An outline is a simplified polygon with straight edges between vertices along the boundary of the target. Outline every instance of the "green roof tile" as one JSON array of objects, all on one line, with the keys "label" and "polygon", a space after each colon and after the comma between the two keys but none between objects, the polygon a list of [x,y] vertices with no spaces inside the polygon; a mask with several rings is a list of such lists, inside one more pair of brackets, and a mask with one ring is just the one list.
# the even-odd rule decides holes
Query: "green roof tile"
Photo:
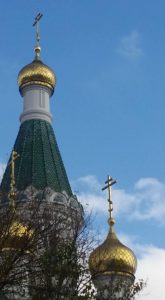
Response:
[{"label": "green roof tile", "polygon": [[[16,186],[18,191],[25,190],[29,185],[33,185],[37,189],[43,189],[47,187],[51,187],[54,191],[59,192],[65,191],[70,197],[72,193],[65,169],[59,150],[53,130],[51,125],[47,122],[42,120],[38,120],[37,119],[25,121],[21,126],[14,146],[14,150],[21,156],[17,160],[15,166],[15,170]],[[10,188],[10,181],[11,167],[7,166],[6,170],[3,177],[1,185],[1,192],[8,192]]]}]

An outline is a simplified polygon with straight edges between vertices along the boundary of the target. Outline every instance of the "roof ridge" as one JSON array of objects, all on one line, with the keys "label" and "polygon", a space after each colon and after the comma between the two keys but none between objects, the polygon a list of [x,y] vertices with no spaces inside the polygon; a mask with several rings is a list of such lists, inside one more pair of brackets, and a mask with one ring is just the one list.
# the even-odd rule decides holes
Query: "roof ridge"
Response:
[{"label": "roof ridge", "polygon": [[[45,157],[44,146],[43,139],[43,135],[41,134],[42,144],[43,158],[45,168],[44,169],[45,175],[47,186],[48,186],[47,176],[46,171],[46,166]],[[42,126],[40,122],[41,133],[42,132]]]}]

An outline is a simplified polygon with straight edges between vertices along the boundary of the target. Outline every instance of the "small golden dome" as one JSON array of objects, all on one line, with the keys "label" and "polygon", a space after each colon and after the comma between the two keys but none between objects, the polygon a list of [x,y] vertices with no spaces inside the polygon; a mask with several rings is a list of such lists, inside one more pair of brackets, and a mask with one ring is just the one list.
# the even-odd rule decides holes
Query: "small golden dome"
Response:
[{"label": "small golden dome", "polygon": [[18,75],[18,83],[20,92],[22,95],[22,91],[24,87],[31,85],[39,85],[49,87],[47,88],[51,89],[51,94],[53,94],[55,85],[56,83],[56,77],[52,69],[45,64],[39,59],[36,57],[33,62],[29,64],[22,68]]},{"label": "small golden dome", "polygon": [[5,232],[4,236],[5,240],[4,246],[3,249],[4,250],[20,249],[26,245],[28,240],[32,237],[33,233],[32,229],[30,229],[25,225],[17,221],[14,221],[11,225],[8,232]]},{"label": "small golden dome", "polygon": [[30,237],[32,234],[32,230],[29,230],[27,226],[22,224],[23,223],[20,223],[16,221],[14,221],[9,230],[9,233],[11,237],[16,237],[21,238],[25,236]]},{"label": "small golden dome", "polygon": [[128,275],[133,276],[135,275],[137,265],[137,261],[136,257],[133,252],[119,241],[114,231],[110,227],[110,231],[106,239],[103,243],[102,245],[101,245],[92,252],[89,259],[89,266],[91,274],[95,277],[99,274],[107,275],[119,273]]}]

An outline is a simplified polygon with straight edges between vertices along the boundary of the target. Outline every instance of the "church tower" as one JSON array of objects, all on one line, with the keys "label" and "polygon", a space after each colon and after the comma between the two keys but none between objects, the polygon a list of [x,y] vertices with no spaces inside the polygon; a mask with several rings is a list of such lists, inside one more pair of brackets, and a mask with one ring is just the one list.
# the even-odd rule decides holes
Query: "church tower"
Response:
[{"label": "church tower", "polygon": [[[50,102],[53,95],[56,83],[56,76],[53,70],[41,61],[41,54],[39,30],[39,24],[42,14],[38,14],[33,25],[36,26],[36,37],[35,56],[33,61],[22,68],[19,73],[17,79],[20,93],[23,99],[23,110],[20,116],[20,128],[5,171],[0,185],[1,203],[1,220],[4,221],[1,225],[3,234],[1,234],[1,259],[4,263],[4,270],[8,261],[12,263],[9,272],[7,266],[7,276],[12,279],[9,284],[5,285],[0,295],[7,295],[7,299],[33,299],[33,296],[42,291],[42,299],[48,299],[48,297],[43,298],[43,285],[47,293],[47,284],[51,285],[53,292],[58,281],[58,273],[55,268],[57,262],[56,258],[57,252],[62,245],[66,250],[66,243],[72,242],[76,230],[79,230],[83,221],[83,210],[75,195],[73,195],[65,169],[58,146],[52,126],[52,117],[50,109]],[[45,270],[45,257],[47,257],[47,262],[49,267]],[[64,274],[68,281],[68,275]],[[75,288],[76,281],[72,287]]]},{"label": "church tower", "polygon": [[[56,83],[56,76],[53,70],[41,61],[41,54],[39,30],[39,21],[43,14],[38,14],[33,25],[36,26],[36,38],[35,57],[33,61],[21,69],[18,75],[18,84],[20,93],[23,99],[23,111],[20,116],[20,127],[13,149],[19,156],[15,164],[15,181],[18,197],[21,200],[28,200],[32,193],[39,198],[42,194],[45,200],[48,200],[52,202],[59,202],[65,204],[70,203],[75,207],[79,208],[79,204],[75,196],[73,196],[72,192],[65,169],[56,140],[52,125],[52,116],[50,110],[50,102],[53,95]],[[8,163],[0,187],[2,194],[8,194],[10,190],[11,172],[11,167]],[[9,163],[11,160],[10,156]]]},{"label": "church tower", "polygon": [[108,189],[109,216],[109,221],[108,219],[109,227],[109,232],[104,242],[100,245],[90,254],[89,261],[89,266],[92,277],[93,282],[97,290],[98,295],[99,299],[107,300],[112,298],[113,299],[125,299],[123,297],[129,288],[133,283],[135,278],[134,274],[135,274],[137,266],[137,260],[135,255],[131,249],[121,243],[117,237],[114,228],[115,221],[112,215],[113,209],[112,195],[111,186],[117,182],[111,177],[109,175],[105,183],[106,185],[102,190]]}]

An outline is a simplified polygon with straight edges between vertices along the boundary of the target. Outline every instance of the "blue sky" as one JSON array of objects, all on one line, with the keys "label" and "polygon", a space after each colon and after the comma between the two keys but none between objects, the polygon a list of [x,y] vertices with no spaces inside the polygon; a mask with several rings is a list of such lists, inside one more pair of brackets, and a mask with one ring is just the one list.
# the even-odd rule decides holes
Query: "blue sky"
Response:
[{"label": "blue sky", "polygon": [[164,137],[165,127],[165,22],[164,14],[165,8],[165,3],[161,0],[157,3],[152,0],[120,0],[116,1],[102,0],[63,0],[59,1],[53,0],[40,1],[32,0],[25,1],[15,0],[1,3],[0,16],[0,84],[1,102],[0,133],[1,139],[0,156],[1,164],[5,163],[13,146],[19,126],[19,116],[22,110],[22,100],[18,90],[16,79],[19,71],[24,65],[32,61],[34,56],[33,50],[35,43],[35,32],[32,24],[35,16],[40,10],[44,15],[41,21],[41,36],[42,60],[55,70],[57,77],[57,87],[51,103],[54,120],[53,125],[69,178],[74,190],[78,191],[79,198],[91,208],[95,207],[97,218],[97,224],[104,236],[106,229],[106,195],[100,191],[108,173],[117,179],[118,183],[114,188],[114,204],[117,222],[116,229],[122,240],[129,244],[139,256],[139,276],[149,278],[148,292],[139,299],[163,299],[165,273],[159,274],[159,284],[155,279],[165,260],[165,243],[164,239],[165,221],[165,176],[164,165],[165,141]]}]

